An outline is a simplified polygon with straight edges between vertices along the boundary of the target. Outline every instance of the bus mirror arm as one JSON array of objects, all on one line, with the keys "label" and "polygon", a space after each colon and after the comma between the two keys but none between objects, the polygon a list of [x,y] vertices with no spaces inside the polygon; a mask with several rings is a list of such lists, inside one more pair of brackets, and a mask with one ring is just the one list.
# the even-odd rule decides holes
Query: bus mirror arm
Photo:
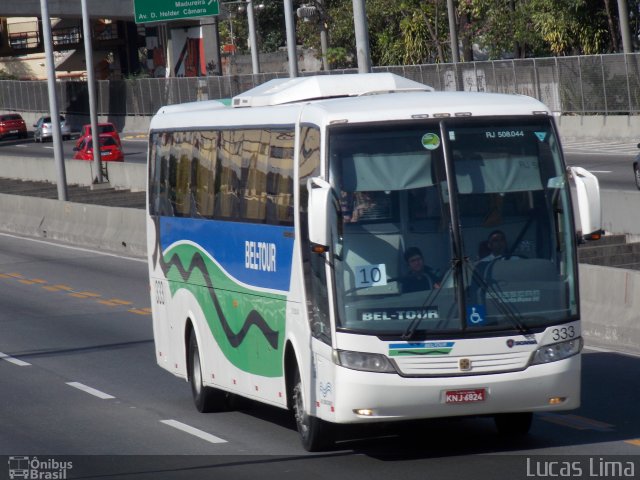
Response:
[{"label": "bus mirror arm", "polygon": [[309,239],[314,250],[323,248],[325,252],[328,251],[331,244],[331,226],[336,218],[336,209],[334,203],[334,197],[331,185],[320,177],[312,177],[307,180],[307,187],[309,196],[308,213],[308,219]]},{"label": "bus mirror arm", "polygon": [[575,212],[577,239],[579,243],[589,240],[595,240],[599,239],[602,233],[602,218],[599,184],[597,177],[583,168],[579,167],[568,167],[567,172],[570,179],[575,201],[574,204],[577,208],[577,212]]}]

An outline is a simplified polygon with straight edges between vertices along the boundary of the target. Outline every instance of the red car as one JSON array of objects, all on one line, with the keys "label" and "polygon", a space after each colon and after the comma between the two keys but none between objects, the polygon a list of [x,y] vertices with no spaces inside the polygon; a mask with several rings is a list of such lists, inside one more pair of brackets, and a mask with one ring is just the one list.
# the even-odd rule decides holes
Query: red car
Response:
[{"label": "red car", "polygon": [[[119,136],[118,132],[114,124],[109,122],[102,123],[98,123],[98,129],[101,137],[105,134],[113,137],[116,141],[119,147],[121,148],[121,140]],[[76,147],[79,147],[85,137],[91,136],[91,124],[86,124],[82,126],[80,135],[76,142]]]},{"label": "red car", "polygon": [[27,130],[26,125],[21,115],[14,113],[6,113],[4,114],[0,114],[0,139],[5,137],[12,136],[23,138],[27,138]]},{"label": "red car", "polygon": [[[111,135],[107,134],[101,134],[99,138],[100,142],[101,161],[113,161],[124,162],[124,155],[119,145]],[[87,136],[82,139],[79,146],[74,147],[74,159],[93,161],[93,142],[91,136]]]}]

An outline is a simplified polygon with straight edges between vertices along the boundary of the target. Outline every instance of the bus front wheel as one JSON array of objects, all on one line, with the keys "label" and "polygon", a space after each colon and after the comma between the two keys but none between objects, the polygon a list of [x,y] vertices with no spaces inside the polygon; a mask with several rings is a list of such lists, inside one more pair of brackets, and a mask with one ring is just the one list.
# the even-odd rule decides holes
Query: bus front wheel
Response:
[{"label": "bus front wheel", "polygon": [[495,415],[494,420],[499,434],[501,435],[513,437],[523,436],[529,433],[532,422],[533,413],[529,412],[523,412],[521,413],[515,413],[499,414]]},{"label": "bus front wheel", "polygon": [[316,417],[306,413],[304,406],[304,397],[299,370],[296,369],[294,377],[292,396],[292,406],[297,428],[303,446],[308,452],[313,452],[325,450],[331,447],[334,442],[332,425]]},{"label": "bus front wheel", "polygon": [[198,411],[204,413],[224,410],[226,405],[226,395],[223,391],[203,385],[203,380],[201,363],[198,344],[195,333],[192,329],[189,344],[189,362],[188,366],[189,378],[194,403]]}]

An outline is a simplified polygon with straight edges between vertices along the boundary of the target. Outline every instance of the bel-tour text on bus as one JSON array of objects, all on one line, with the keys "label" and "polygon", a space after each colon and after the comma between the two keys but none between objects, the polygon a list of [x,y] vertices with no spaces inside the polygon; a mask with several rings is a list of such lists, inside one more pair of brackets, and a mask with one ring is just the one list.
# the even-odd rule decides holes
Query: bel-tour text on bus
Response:
[{"label": "bel-tour text on bus", "polygon": [[416,307],[412,308],[391,308],[371,310],[358,310],[358,316],[363,321],[401,320],[430,319],[438,319],[439,317],[438,309],[435,307]]},{"label": "bel-tour text on bus", "polygon": [[276,272],[277,268],[276,259],[276,245],[273,243],[250,241],[245,241],[245,268],[255,270],[259,270],[269,272]]}]

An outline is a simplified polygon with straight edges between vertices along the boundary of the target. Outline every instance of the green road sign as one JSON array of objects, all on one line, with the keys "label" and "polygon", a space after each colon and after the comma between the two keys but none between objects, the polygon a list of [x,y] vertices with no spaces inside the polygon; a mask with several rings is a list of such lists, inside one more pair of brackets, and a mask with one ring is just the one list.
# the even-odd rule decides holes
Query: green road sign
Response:
[{"label": "green road sign", "polygon": [[219,0],[134,0],[134,5],[135,23],[163,22],[173,20],[215,15],[219,15]]}]

